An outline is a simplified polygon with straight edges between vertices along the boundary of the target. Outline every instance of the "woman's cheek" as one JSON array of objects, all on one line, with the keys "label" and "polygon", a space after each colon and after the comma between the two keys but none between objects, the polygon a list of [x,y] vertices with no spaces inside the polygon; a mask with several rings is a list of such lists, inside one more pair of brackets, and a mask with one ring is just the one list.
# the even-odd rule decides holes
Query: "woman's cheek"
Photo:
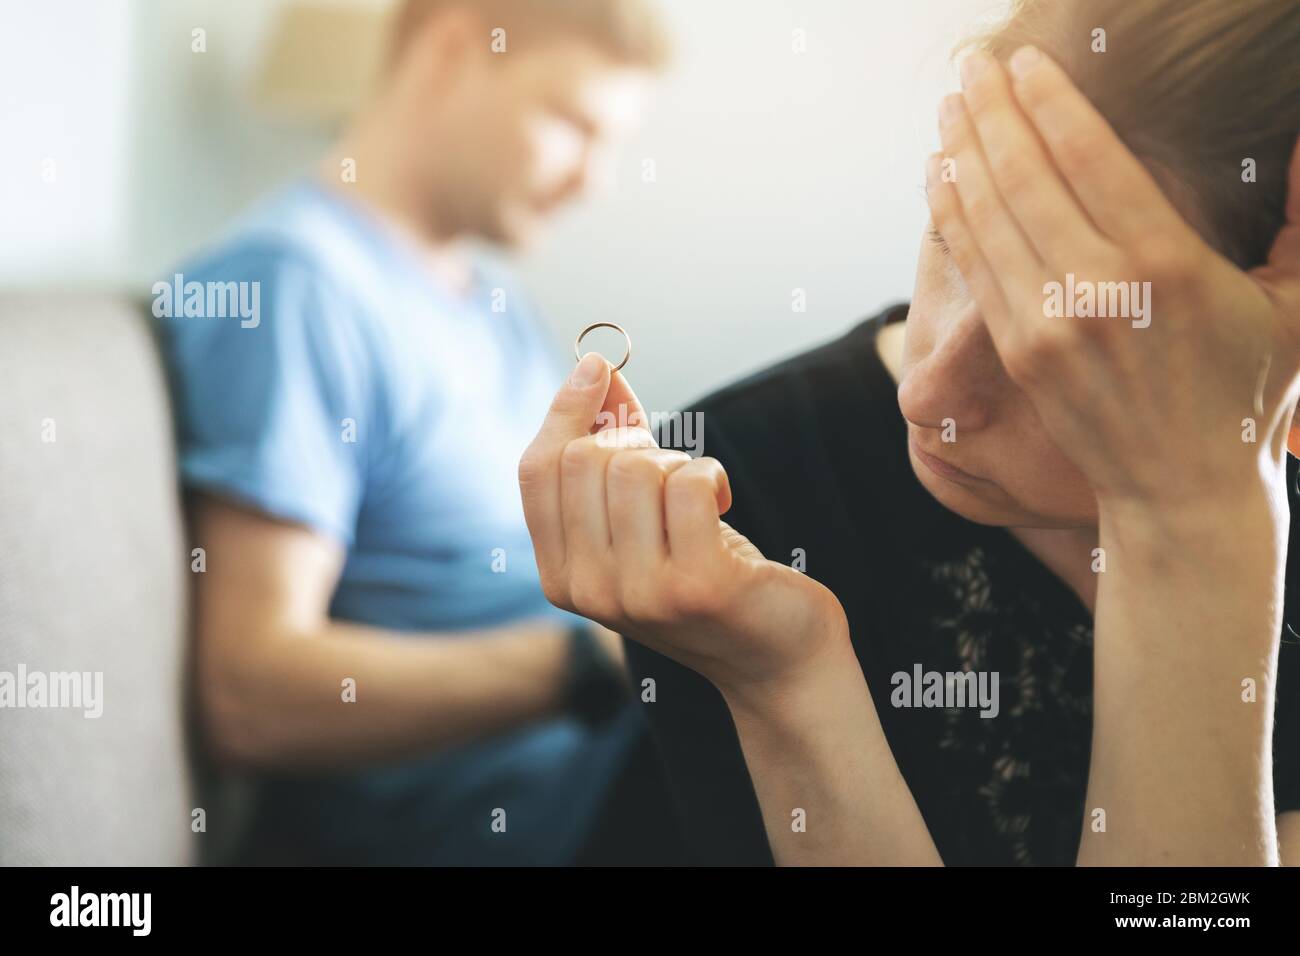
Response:
[{"label": "woman's cheek", "polygon": [[1007,451],[1007,482],[1013,486],[1009,491],[1031,511],[1047,518],[1055,525],[1084,525],[1096,520],[1095,494],[1084,476],[1063,452],[1052,443],[1044,431],[1030,439],[1015,443]]}]

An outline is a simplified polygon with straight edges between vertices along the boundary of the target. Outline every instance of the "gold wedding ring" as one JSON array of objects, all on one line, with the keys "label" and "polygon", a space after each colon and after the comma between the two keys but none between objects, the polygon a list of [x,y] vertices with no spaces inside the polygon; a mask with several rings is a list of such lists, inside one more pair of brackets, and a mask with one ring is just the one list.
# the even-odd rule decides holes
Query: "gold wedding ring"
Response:
[{"label": "gold wedding ring", "polygon": [[582,355],[580,350],[581,342],[591,332],[600,328],[607,328],[615,330],[623,335],[626,341],[626,353],[618,365],[614,366],[610,373],[617,372],[626,365],[630,358],[632,349],[630,335],[619,325],[607,322],[596,322],[583,329],[575,341],[575,358],[581,362]]}]

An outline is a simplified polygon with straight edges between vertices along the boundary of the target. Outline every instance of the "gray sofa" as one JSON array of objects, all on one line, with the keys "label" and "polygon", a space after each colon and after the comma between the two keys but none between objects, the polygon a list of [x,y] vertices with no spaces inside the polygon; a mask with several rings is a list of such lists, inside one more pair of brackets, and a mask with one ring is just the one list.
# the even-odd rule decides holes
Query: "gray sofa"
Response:
[{"label": "gray sofa", "polygon": [[[8,681],[10,700],[0,708],[0,865],[182,865],[213,859],[226,815],[198,795],[214,793],[193,754],[187,703],[189,553],[176,481],[172,425],[164,373],[145,313],[124,298],[47,296],[0,296],[0,682]],[[77,706],[50,707],[49,702],[77,703],[65,673],[91,674],[77,685],[88,695],[102,673],[101,716],[88,716],[89,696]],[[46,706],[14,706],[14,690],[25,704],[41,703],[34,685],[62,685],[62,696],[47,692]]]}]

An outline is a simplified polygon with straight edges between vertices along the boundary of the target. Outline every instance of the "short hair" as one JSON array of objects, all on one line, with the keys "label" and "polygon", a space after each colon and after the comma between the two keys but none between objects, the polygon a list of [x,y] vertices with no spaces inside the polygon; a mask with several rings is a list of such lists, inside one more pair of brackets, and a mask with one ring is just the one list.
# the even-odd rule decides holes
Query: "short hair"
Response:
[{"label": "short hair", "polygon": [[672,46],[655,0],[400,0],[400,7],[395,18],[391,57],[396,60],[405,44],[427,17],[439,11],[460,8],[475,12],[494,29],[505,29],[508,42],[515,39],[569,33],[586,38],[620,63],[657,70],[667,66]]}]

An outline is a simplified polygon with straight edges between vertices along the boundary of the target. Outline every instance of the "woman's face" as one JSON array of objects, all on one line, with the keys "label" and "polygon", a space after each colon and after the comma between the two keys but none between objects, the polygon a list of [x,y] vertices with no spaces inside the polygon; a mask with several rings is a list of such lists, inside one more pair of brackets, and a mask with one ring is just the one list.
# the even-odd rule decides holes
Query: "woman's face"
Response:
[{"label": "woman's face", "polygon": [[1083,476],[1049,438],[1026,395],[1007,377],[980,315],[958,271],[932,229],[927,229],[919,259],[916,285],[906,326],[898,394],[900,408],[908,424],[910,459],[920,481],[943,506],[975,522],[1003,527],[1076,528],[1096,525],[1096,497]]}]

